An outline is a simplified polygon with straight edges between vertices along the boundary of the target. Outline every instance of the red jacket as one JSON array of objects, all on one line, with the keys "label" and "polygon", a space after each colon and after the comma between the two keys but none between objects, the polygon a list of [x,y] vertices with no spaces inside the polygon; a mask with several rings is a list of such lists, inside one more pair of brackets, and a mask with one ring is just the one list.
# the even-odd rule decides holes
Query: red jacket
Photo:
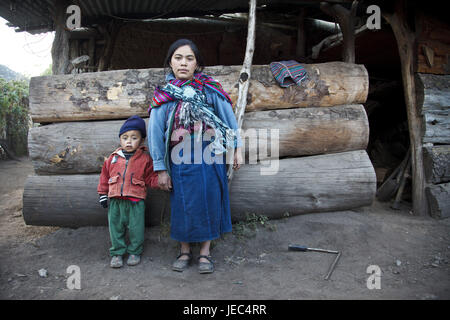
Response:
[{"label": "red jacket", "polygon": [[118,197],[129,197],[145,199],[147,195],[147,186],[154,188],[158,188],[158,177],[153,168],[153,162],[145,146],[140,146],[132,157],[127,161],[122,152],[122,148],[116,149],[108,158],[104,163],[102,169],[97,190],[100,195],[107,194],[109,198]]}]

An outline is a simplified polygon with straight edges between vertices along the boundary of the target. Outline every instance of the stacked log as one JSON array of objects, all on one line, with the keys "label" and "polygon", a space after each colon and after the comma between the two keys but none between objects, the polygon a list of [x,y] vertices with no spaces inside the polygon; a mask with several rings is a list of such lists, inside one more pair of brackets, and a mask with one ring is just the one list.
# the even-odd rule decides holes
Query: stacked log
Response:
[{"label": "stacked log", "polygon": [[[247,113],[243,127],[243,138],[249,137],[246,144],[249,148],[245,152],[258,155],[257,145],[261,143],[268,146],[267,154],[259,154],[259,160],[266,160],[272,154],[269,131],[266,135],[266,128],[279,129],[279,157],[311,155],[364,149],[368,142],[369,133],[366,114],[362,105],[345,105],[334,107],[290,109],[254,112]],[[118,133],[124,120],[113,120],[111,121],[81,122],[71,122],[59,123],[33,128],[30,132],[28,141],[30,156],[37,174],[72,174],[95,173],[99,172],[105,160],[113,150],[119,146]],[[254,132],[258,143],[252,143],[250,134]]]},{"label": "stacked log", "polygon": [[[30,82],[30,110],[33,121],[37,123],[64,122],[94,120],[125,119],[135,114],[146,118],[149,104],[156,86],[164,84],[165,74],[163,68],[150,69],[118,70],[114,71],[37,77],[32,78]],[[367,72],[363,65],[348,64],[340,62],[304,65],[310,79],[302,86],[292,86],[288,88],[281,88],[276,82],[268,66],[253,66],[247,107],[246,111],[251,111],[303,107],[326,107],[339,105],[364,103],[367,97],[369,83]],[[205,73],[211,75],[223,85],[224,89],[236,103],[238,93],[237,82],[241,66],[214,66],[205,69]]]},{"label": "stacked log", "polygon": [[424,118],[423,125],[424,130],[423,134],[424,152],[424,165],[425,177],[427,185],[425,189],[429,205],[430,213],[433,217],[440,218],[450,217],[450,119],[449,115],[450,105],[450,75],[438,75],[417,73],[416,78],[417,96],[419,109]]},{"label": "stacked log", "polygon": [[[341,210],[363,206],[371,203],[375,190],[373,167],[364,150],[297,158],[290,158],[279,160],[278,174],[264,175],[264,164],[246,165],[235,175],[230,192],[232,215],[234,221],[244,220],[246,213],[253,212],[265,215],[270,218],[282,218],[287,211],[291,215],[311,212],[319,212]],[[27,224],[75,227],[91,225],[107,225],[106,211],[99,205],[96,190],[98,182],[98,174],[69,174],[63,175],[30,176],[27,181],[24,193],[24,216]],[[169,213],[168,195],[161,191],[150,190],[146,201],[147,209],[147,221],[149,225],[157,225]]]},{"label": "stacked log", "polygon": [[[315,212],[351,209],[371,204],[376,190],[376,179],[373,167],[365,151],[368,142],[369,130],[367,116],[361,103],[366,101],[368,89],[368,74],[362,65],[333,62],[306,66],[309,78],[301,85],[283,89],[275,82],[268,66],[253,66],[248,105],[243,125],[246,159],[251,154],[258,154],[257,161],[243,166],[234,176],[230,191],[233,221],[245,220],[245,214],[251,212],[278,219],[288,212],[292,215]],[[30,84],[30,110],[33,121],[48,124],[32,128],[29,134],[29,152],[37,175],[28,178],[25,188],[23,212],[26,224],[66,226],[107,225],[106,211],[99,206],[96,188],[103,160],[119,145],[118,132],[123,120],[135,113],[147,119],[147,108],[155,87],[164,83],[164,69],[140,69],[39,77],[32,78]],[[147,225],[156,225],[170,217],[169,194],[159,190],[150,190],[147,199]],[[237,98],[237,84],[240,66],[206,67],[205,72],[221,82],[234,102]],[[271,149],[274,129],[279,139],[277,151]],[[261,146],[268,146],[267,152],[260,153]],[[256,133],[257,143],[250,143]]]}]

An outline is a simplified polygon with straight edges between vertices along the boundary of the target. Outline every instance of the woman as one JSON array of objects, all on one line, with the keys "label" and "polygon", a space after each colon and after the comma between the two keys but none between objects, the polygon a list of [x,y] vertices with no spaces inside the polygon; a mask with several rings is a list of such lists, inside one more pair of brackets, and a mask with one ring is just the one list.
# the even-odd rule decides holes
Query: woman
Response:
[{"label": "woman", "polygon": [[180,242],[180,253],[171,268],[176,271],[184,271],[192,261],[191,242],[200,242],[199,273],[213,273],[214,267],[210,254],[210,241],[218,238],[224,233],[232,231],[231,218],[226,170],[225,153],[233,153],[233,169],[238,170],[243,162],[241,152],[242,143],[238,133],[236,120],[232,108],[231,100],[218,82],[201,73],[203,66],[203,60],[196,45],[188,39],[179,39],[170,46],[165,61],[165,67],[169,67],[171,71],[166,77],[167,84],[161,88],[157,88],[149,110],[150,118],[148,133],[149,148],[154,164],[154,169],[158,174],[158,183],[161,190],[171,191],[171,237]]}]

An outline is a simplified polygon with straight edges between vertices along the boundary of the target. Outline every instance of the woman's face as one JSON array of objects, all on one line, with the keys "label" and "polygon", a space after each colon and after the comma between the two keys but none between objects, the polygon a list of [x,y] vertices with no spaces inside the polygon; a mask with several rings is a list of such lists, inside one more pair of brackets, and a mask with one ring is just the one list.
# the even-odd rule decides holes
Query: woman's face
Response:
[{"label": "woman's face", "polygon": [[178,48],[173,54],[170,63],[173,72],[176,78],[180,80],[191,80],[197,67],[197,63],[194,52],[192,50],[189,45],[185,45]]}]

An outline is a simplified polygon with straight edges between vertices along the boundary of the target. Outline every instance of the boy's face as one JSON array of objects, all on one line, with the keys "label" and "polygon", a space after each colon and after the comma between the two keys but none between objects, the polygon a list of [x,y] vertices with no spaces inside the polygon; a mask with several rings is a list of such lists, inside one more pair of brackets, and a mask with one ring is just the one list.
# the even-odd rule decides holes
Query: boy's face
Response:
[{"label": "boy's face", "polygon": [[131,131],[124,132],[120,137],[120,143],[123,150],[127,152],[134,152],[140,145],[142,141],[142,139],[140,131],[136,130],[129,130]]}]

